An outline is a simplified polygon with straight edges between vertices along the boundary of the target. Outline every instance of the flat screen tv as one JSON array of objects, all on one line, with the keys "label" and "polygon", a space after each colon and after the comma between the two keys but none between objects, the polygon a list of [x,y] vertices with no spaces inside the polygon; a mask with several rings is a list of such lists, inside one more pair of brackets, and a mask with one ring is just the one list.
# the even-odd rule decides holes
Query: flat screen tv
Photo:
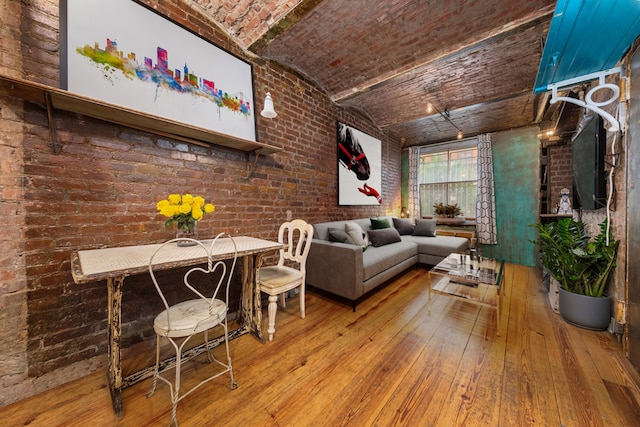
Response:
[{"label": "flat screen tv", "polygon": [[572,165],[573,187],[573,206],[575,210],[579,208],[591,210],[605,207],[606,195],[605,155],[606,151],[606,131],[604,127],[603,120],[599,115],[595,115],[577,132],[572,141]]}]

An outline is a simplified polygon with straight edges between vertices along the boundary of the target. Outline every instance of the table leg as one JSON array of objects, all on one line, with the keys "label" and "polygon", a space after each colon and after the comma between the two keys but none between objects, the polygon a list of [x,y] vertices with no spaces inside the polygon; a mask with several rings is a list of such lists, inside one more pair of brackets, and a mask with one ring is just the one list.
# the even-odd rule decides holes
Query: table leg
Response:
[{"label": "table leg", "polygon": [[122,375],[120,354],[121,334],[121,312],[122,290],[124,276],[120,276],[107,279],[108,296],[108,380],[114,412],[119,420],[123,416],[121,394],[122,386]]},{"label": "table leg", "polygon": [[261,330],[262,313],[261,304],[261,293],[257,277],[257,272],[262,264],[263,254],[256,254],[254,255],[245,256],[243,262],[241,322],[247,330],[264,344],[266,341]]}]

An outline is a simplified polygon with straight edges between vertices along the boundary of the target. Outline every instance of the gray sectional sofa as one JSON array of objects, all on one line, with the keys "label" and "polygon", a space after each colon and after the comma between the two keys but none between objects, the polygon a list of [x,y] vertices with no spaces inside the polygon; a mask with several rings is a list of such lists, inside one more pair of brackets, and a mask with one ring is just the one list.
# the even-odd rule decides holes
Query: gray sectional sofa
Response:
[{"label": "gray sectional sofa", "polygon": [[[367,294],[403,271],[418,263],[434,265],[453,252],[465,252],[468,248],[468,240],[462,237],[440,236],[435,232],[435,220],[416,220],[415,227],[409,219],[401,219],[388,216],[373,219],[367,218],[314,224],[314,235],[306,265],[306,283],[312,289],[323,291],[351,302],[354,310],[358,301]],[[358,225],[362,230],[362,237],[369,242],[358,242]],[[389,225],[386,229],[381,227]]]}]

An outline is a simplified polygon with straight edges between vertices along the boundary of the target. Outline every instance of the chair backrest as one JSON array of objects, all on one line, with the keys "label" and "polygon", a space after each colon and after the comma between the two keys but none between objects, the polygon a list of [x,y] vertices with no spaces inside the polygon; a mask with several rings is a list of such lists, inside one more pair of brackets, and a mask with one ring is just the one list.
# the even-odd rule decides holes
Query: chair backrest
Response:
[{"label": "chair backrest", "polygon": [[284,265],[285,261],[290,261],[298,264],[300,271],[305,272],[307,256],[310,248],[313,237],[314,230],[312,225],[300,219],[296,219],[289,222],[284,223],[279,227],[278,242],[286,244],[285,248],[280,250],[280,258],[278,264],[280,266]]},{"label": "chair backrest", "polygon": [[[206,263],[206,267],[198,266],[190,268],[183,276],[183,285],[193,294],[183,300],[200,298],[212,305],[216,299],[223,300],[227,308],[229,301],[229,289],[237,259],[237,249],[235,241],[229,234],[219,233],[211,242],[194,240],[189,238],[176,238],[163,243],[152,255],[149,262],[149,272],[155,287],[167,311],[170,306],[157,277],[157,271],[166,270],[187,257],[191,259],[202,259],[202,263]],[[199,285],[191,282],[194,273],[200,273],[209,276],[203,285],[201,279]],[[191,247],[178,246],[179,242],[191,242]],[[220,252],[225,252],[224,258],[220,259]],[[168,325],[171,330],[171,319],[168,317]],[[215,250],[220,246],[224,246],[224,250]],[[220,294],[224,290],[224,297]],[[218,259],[214,260],[214,254]],[[229,261],[230,267],[226,266]],[[203,289],[202,293],[198,288]]]}]

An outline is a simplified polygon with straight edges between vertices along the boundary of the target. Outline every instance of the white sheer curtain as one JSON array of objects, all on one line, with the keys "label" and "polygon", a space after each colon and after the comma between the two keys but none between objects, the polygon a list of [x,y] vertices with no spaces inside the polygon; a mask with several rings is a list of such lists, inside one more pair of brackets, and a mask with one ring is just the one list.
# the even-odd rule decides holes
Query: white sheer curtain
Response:
[{"label": "white sheer curtain", "polygon": [[409,166],[408,189],[408,208],[411,218],[419,218],[420,214],[418,173],[419,169],[419,165],[420,147],[416,146],[411,146],[409,149]]},{"label": "white sheer curtain", "polygon": [[483,244],[497,244],[497,234],[495,212],[494,179],[493,174],[493,167],[491,147],[491,139],[489,134],[483,134],[478,136],[478,157],[477,161],[478,173],[477,199],[476,206],[476,232],[477,242]]}]

